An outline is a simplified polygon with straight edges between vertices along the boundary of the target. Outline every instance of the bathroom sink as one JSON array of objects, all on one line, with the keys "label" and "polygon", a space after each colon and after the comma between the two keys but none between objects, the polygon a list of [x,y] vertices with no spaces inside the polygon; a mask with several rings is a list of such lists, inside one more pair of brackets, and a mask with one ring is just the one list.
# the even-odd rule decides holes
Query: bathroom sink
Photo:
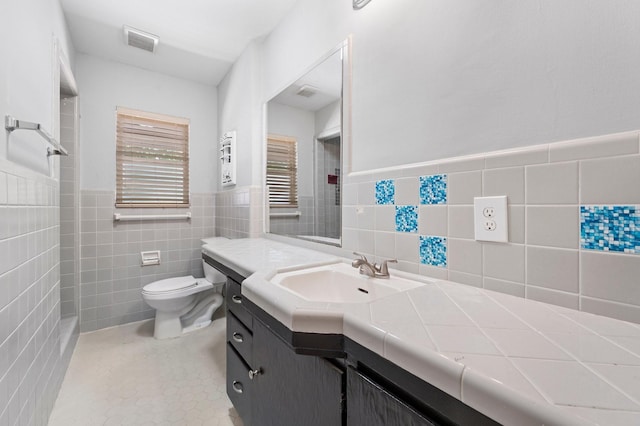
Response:
[{"label": "bathroom sink", "polygon": [[287,290],[308,301],[339,303],[359,303],[368,302],[423,285],[425,283],[395,276],[388,278],[373,278],[359,274],[359,270],[344,263],[337,263],[328,265],[279,273],[272,278],[271,282]]}]

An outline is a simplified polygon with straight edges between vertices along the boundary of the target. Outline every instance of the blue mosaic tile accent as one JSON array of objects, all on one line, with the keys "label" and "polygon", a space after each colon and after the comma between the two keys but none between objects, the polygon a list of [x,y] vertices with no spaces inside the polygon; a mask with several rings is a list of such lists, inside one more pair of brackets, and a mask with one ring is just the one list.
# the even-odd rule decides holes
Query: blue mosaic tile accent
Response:
[{"label": "blue mosaic tile accent", "polygon": [[640,211],[634,206],[583,206],[580,209],[581,248],[585,249],[640,254]]},{"label": "blue mosaic tile accent", "polygon": [[395,185],[394,180],[390,179],[386,180],[381,180],[376,182],[375,186],[375,190],[376,204],[381,205],[395,204]]},{"label": "blue mosaic tile accent", "polygon": [[418,206],[396,206],[396,213],[395,217],[396,227],[396,231],[401,232],[414,232],[414,233],[418,231]]},{"label": "blue mosaic tile accent", "polygon": [[447,204],[447,174],[438,174],[440,175],[422,176],[419,178],[420,182],[420,204]]},{"label": "blue mosaic tile accent", "polygon": [[447,237],[427,236],[420,235],[419,238],[419,246],[420,262],[423,264],[445,268],[447,267]]}]

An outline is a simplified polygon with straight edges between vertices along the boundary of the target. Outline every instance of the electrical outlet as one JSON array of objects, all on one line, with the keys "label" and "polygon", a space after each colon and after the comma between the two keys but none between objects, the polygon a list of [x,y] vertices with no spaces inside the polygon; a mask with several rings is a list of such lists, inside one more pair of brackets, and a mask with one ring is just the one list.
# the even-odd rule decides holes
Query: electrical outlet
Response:
[{"label": "electrical outlet", "polygon": [[495,196],[491,197],[474,197],[474,219],[475,239],[481,241],[508,242],[508,223],[507,196]]}]

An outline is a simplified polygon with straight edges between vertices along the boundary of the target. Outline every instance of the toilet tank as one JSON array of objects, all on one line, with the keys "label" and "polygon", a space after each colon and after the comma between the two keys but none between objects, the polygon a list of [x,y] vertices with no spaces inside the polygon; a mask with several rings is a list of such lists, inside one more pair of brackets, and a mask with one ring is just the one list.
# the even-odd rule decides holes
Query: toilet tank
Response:
[{"label": "toilet tank", "polygon": [[210,265],[203,260],[203,267],[206,281],[216,284],[217,283],[226,283],[226,276]]}]

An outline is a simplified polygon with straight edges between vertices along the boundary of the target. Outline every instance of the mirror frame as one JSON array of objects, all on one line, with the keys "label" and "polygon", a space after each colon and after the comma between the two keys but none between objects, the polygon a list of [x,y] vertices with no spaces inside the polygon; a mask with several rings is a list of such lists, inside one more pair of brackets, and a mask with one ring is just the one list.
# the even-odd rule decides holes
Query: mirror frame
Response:
[{"label": "mirror frame", "polygon": [[[263,201],[264,210],[263,223],[263,233],[283,238],[291,238],[297,240],[338,247],[342,247],[343,231],[342,217],[343,213],[343,192],[345,176],[352,171],[351,154],[352,150],[351,131],[351,116],[352,64],[351,60],[352,54],[352,38],[350,34],[344,41],[323,55],[301,73],[266,99],[263,104],[262,173]],[[336,244],[311,238],[301,238],[294,235],[276,234],[270,232],[270,220],[268,195],[266,189],[266,167],[268,128],[268,103],[282,92],[314,69],[337,52],[341,52],[342,58],[342,86],[340,110],[340,145],[341,165],[340,188],[340,242]],[[314,172],[314,199],[317,188],[316,181],[317,177]],[[316,145],[313,150],[315,168]],[[314,135],[314,142],[317,142],[318,135]]]}]

